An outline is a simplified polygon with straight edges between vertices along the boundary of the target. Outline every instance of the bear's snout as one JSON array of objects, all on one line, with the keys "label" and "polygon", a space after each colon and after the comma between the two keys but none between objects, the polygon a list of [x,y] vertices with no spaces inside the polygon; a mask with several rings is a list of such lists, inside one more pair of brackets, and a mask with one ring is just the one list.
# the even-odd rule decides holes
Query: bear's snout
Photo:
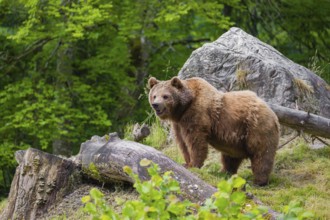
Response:
[{"label": "bear's snout", "polygon": [[151,105],[155,111],[158,116],[162,115],[165,111],[165,106],[161,103],[152,103]]},{"label": "bear's snout", "polygon": [[152,107],[156,110],[158,109],[159,105],[158,103],[154,103],[153,105],[152,103]]}]

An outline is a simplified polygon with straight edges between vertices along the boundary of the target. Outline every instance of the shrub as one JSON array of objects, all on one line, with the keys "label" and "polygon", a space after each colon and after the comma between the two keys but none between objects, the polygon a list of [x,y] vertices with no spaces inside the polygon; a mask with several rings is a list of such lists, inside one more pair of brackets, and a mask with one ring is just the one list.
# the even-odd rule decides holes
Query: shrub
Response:
[{"label": "shrub", "polygon": [[107,205],[103,195],[98,189],[92,189],[89,196],[82,197],[82,200],[85,205],[84,210],[91,215],[94,220],[109,219],[178,219],[234,219],[263,219],[262,215],[268,210],[263,207],[248,204],[246,196],[242,189],[245,184],[245,180],[235,175],[228,180],[223,180],[219,182],[218,187],[219,191],[210,198],[205,201],[204,205],[193,203],[187,200],[181,201],[179,198],[181,192],[179,184],[172,176],[172,172],[168,171],[161,176],[159,166],[147,160],[141,160],[141,166],[149,166],[148,172],[151,177],[149,181],[141,181],[136,174],[133,173],[132,169],[128,167],[124,167],[125,172],[133,178],[135,182],[134,186],[139,194],[139,200],[129,201],[122,203],[122,209],[121,213],[116,213],[111,207]]}]

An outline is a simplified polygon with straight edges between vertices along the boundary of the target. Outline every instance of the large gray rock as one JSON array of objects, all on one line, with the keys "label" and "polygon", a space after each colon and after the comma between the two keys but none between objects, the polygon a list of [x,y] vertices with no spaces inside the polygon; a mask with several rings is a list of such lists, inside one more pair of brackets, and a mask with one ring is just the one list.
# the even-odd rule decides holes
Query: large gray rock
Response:
[{"label": "large gray rock", "polygon": [[324,116],[330,118],[330,87],[326,82],[311,71],[304,67],[295,63],[287,58],[282,54],[272,47],[252,36],[237,28],[232,28],[214,42],[205,44],[200,48],[194,51],[184,65],[179,73],[180,78],[185,79],[197,76],[203,78],[209,82],[219,90],[226,91],[248,89],[255,92],[266,101],[271,103],[280,105],[291,108],[295,108]]}]

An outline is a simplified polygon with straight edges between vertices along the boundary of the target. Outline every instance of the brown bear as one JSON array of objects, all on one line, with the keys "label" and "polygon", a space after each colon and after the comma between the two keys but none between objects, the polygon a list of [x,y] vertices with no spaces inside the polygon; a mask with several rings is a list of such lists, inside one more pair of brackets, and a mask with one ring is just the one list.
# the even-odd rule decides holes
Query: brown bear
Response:
[{"label": "brown bear", "polygon": [[278,119],[274,112],[253,92],[249,91],[236,91],[224,93],[219,91],[210,84],[201,78],[196,77],[182,81],[178,77],[174,77],[170,80],[164,81],[159,81],[155,78],[151,77],[148,82],[149,90],[149,101],[157,116],[161,119],[170,121],[178,144],[182,152],[187,167],[202,167],[208,152],[208,144],[221,152],[221,159],[223,167],[222,171],[232,174],[236,173],[243,159],[249,158],[251,162],[254,179],[254,183],[261,186],[268,184],[270,174],[272,170],[277,147],[279,142],[279,124]]}]

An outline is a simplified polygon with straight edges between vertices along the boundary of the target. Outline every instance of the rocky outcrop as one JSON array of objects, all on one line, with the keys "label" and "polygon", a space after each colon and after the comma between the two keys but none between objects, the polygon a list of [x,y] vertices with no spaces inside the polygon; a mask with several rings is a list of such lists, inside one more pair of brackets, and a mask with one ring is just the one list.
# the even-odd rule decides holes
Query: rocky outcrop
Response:
[{"label": "rocky outcrop", "polygon": [[237,28],[232,28],[214,42],[205,44],[200,48],[194,51],[184,65],[179,73],[180,78],[185,79],[196,76],[201,77],[209,82],[218,89],[224,91],[248,89],[255,92],[266,101],[275,104],[291,108],[295,108],[330,118],[330,86],[322,79],[314,73],[306,68],[293,62],[275,49],[265,43]]}]

